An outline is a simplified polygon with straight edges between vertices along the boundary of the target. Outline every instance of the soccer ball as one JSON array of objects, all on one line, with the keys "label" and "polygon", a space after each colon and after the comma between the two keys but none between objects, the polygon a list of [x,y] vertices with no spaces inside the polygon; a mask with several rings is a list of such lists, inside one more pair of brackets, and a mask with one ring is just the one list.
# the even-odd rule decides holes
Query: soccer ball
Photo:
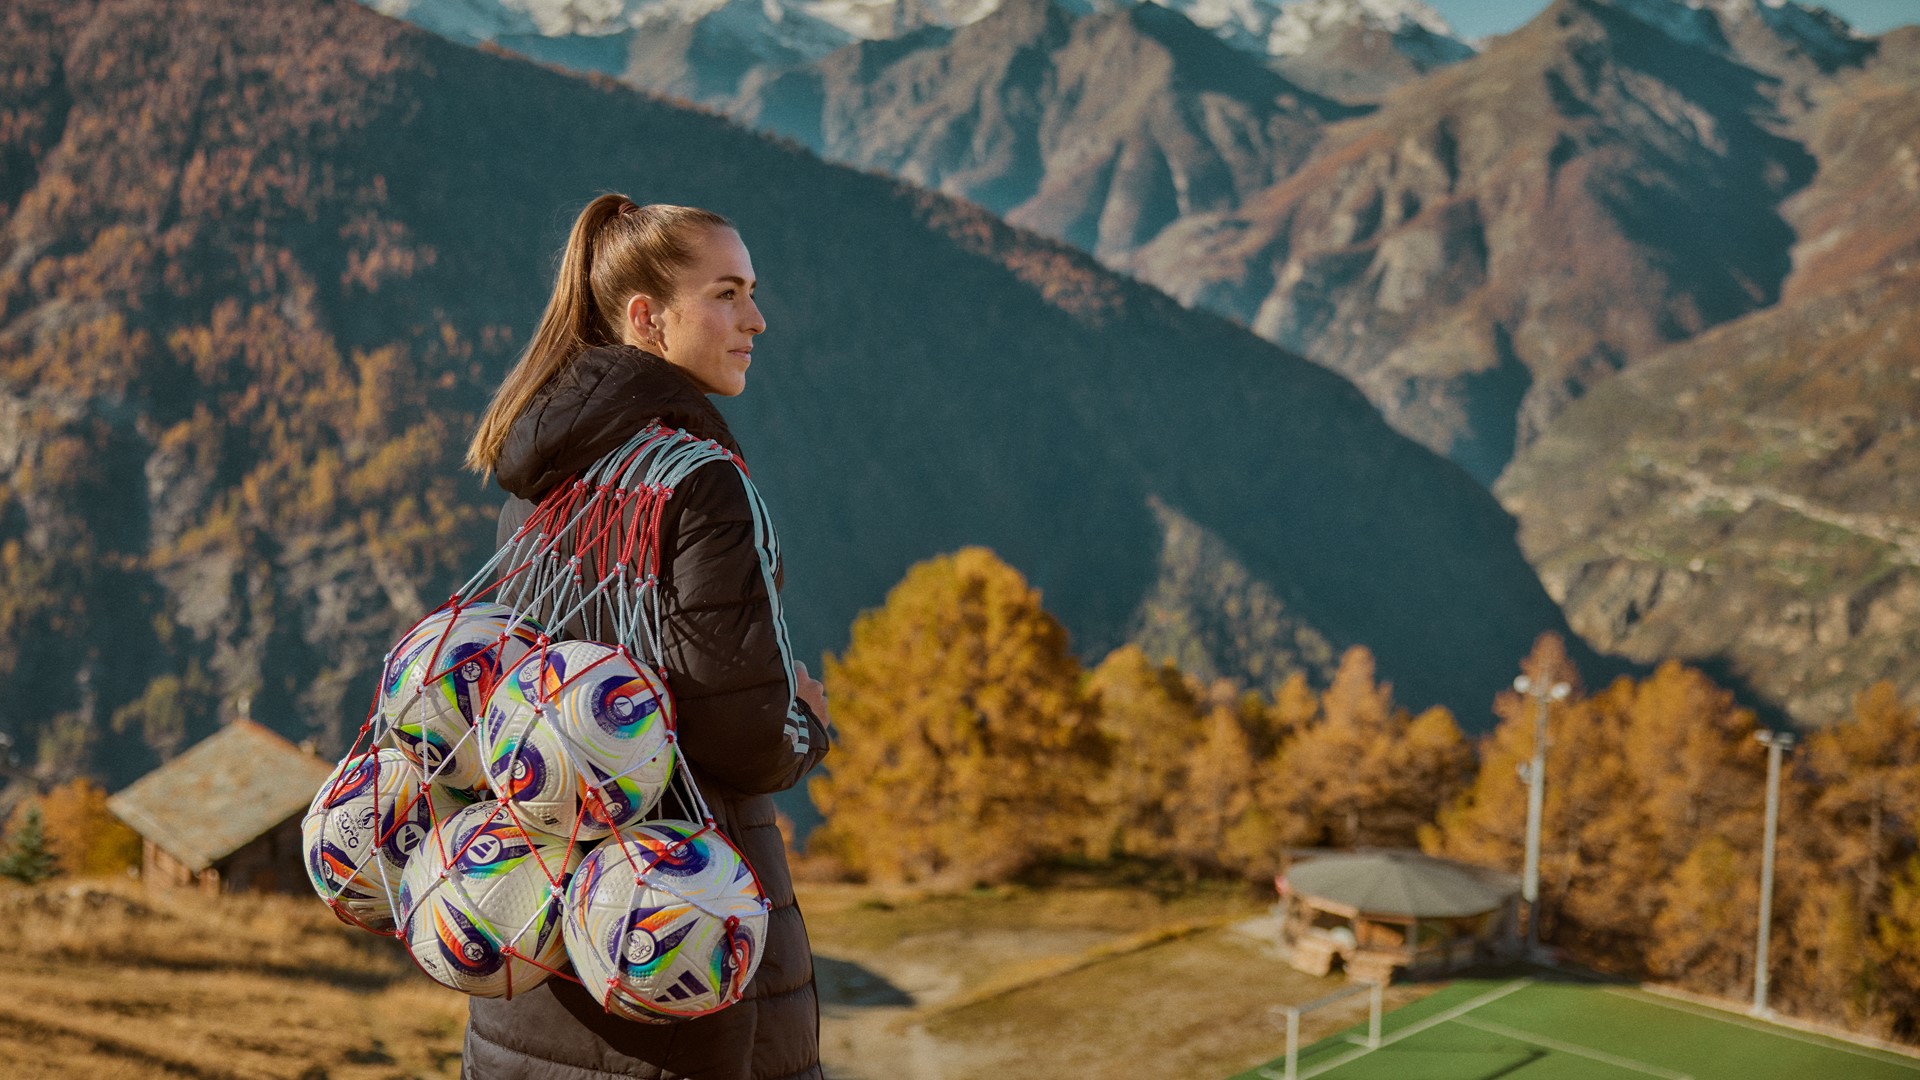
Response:
[{"label": "soccer ball", "polygon": [[594,642],[568,641],[533,650],[502,679],[489,702],[479,730],[489,786],[496,798],[510,803],[521,825],[559,836],[595,840],[643,819],[666,790],[676,760],[670,694],[662,677],[617,649]]},{"label": "soccer ball", "polygon": [[403,872],[396,906],[402,939],[418,965],[432,978],[449,987],[476,996],[511,997],[541,983],[565,956],[560,924],[560,897],[568,876],[580,862],[580,850],[563,841],[519,829],[499,802],[488,800],[463,808],[433,830]]},{"label": "soccer ball", "polygon": [[710,1014],[740,1000],[761,959],[770,904],[747,862],[719,832],[682,821],[655,821],[627,830],[587,854],[567,891],[564,919],[565,949],[585,987],[612,1013],[643,1022],[664,1023]]},{"label": "soccer ball", "polygon": [[430,827],[432,809],[421,788],[416,767],[398,749],[382,748],[347,757],[337,766],[316,793],[302,822],[303,857],[312,884],[319,896],[345,920],[376,932],[390,932],[395,925],[393,902],[404,865]]},{"label": "soccer ball", "polygon": [[417,764],[425,781],[471,791],[484,789],[484,769],[469,729],[482,713],[501,676],[538,645],[542,628],[503,604],[473,603],[456,610],[442,606],[412,629],[388,655],[380,685],[378,710],[391,742]]}]

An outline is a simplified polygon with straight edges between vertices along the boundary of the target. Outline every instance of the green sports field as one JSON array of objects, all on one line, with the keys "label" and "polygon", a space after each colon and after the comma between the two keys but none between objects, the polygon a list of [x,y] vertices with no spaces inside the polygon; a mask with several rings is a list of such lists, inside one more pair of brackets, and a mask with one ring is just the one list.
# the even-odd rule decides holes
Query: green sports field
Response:
[{"label": "green sports field", "polygon": [[[1380,1048],[1367,1050],[1365,1025],[1300,1050],[1298,1077],[1330,1080],[1633,1080],[1652,1076],[1665,1080],[1920,1080],[1920,1059],[1864,1047],[1627,987],[1525,976],[1505,979],[1463,979],[1385,1016]],[[1280,1078],[1284,1061],[1279,1059],[1233,1080]]]}]

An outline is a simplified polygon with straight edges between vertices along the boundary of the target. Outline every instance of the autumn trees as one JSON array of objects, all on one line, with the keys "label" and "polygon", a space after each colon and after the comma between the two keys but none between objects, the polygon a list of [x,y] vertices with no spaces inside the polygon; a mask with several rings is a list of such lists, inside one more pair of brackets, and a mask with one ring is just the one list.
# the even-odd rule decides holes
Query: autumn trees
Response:
[{"label": "autumn trees", "polygon": [[1874,684],[1856,698],[1851,717],[1808,734],[1784,790],[1781,816],[1774,982],[1776,999],[1787,1009],[1825,1014],[1851,1024],[1880,1028],[1909,1039],[1920,1034],[1920,711],[1901,702],[1890,684]]},{"label": "autumn trees", "polygon": [[[1291,847],[1414,847],[1512,871],[1521,867],[1528,789],[1519,768],[1532,758],[1539,700],[1508,691],[1494,697],[1495,728],[1474,748],[1443,708],[1414,713],[1396,703],[1365,647],[1349,648],[1323,690],[1296,673],[1265,693],[1199,681],[1127,644],[1084,672],[1036,590],[990,552],[974,547],[915,566],[881,607],[856,622],[849,649],[826,664],[840,743],[811,793],[827,818],[809,847],[868,880],[972,884],[1062,857],[1148,861],[1193,874],[1266,877]],[[1577,962],[1737,999],[1752,988],[1765,770],[1757,716],[1702,673],[1673,661],[1588,694],[1560,639],[1544,634],[1520,668],[1542,686],[1567,681],[1574,693],[1548,704],[1541,872],[1543,939]],[[1920,1016],[1920,714],[1883,684],[1860,695],[1850,716],[1808,735],[1783,784],[1771,976],[1776,1006],[1912,1039]]]},{"label": "autumn trees", "polygon": [[10,877],[30,884],[57,874],[90,875],[121,873],[140,864],[141,846],[140,836],[114,816],[107,807],[107,792],[87,778],[77,778],[18,805],[9,817],[4,837],[0,839],[0,877]]},{"label": "autumn trees", "polygon": [[1013,570],[984,549],[971,548],[917,565],[889,595],[886,606],[857,619],[847,653],[826,665],[826,679],[836,698],[835,721],[842,735],[832,774],[813,780],[809,791],[828,819],[815,843],[862,874],[884,879],[994,879],[1039,858],[1071,850],[1083,843],[1095,776],[1104,752],[1089,709],[1078,693],[1079,672],[1062,626],[1040,606],[1038,594]]},{"label": "autumn trees", "polygon": [[[1596,695],[1549,705],[1541,868],[1543,937],[1606,966],[1644,968],[1657,976],[1687,973],[1725,994],[1752,977],[1746,949],[1725,949],[1730,939],[1752,941],[1754,910],[1751,894],[1758,876],[1762,755],[1755,754],[1756,718],[1701,673],[1669,661],[1642,682],[1623,678]],[[1494,703],[1501,721],[1483,748],[1480,773],[1463,800],[1441,815],[1432,844],[1444,853],[1493,866],[1519,866],[1527,789],[1517,767],[1533,755],[1535,701],[1505,692]],[[1543,639],[1522,667],[1532,679],[1578,681],[1554,639]]]},{"label": "autumn trees", "polygon": [[[1755,716],[1699,672],[1669,661],[1641,681],[1623,677],[1598,693],[1550,705],[1541,874],[1543,936],[1578,961],[1732,998],[1752,991],[1766,762]],[[1783,781],[1773,935],[1772,1002],[1783,1009],[1913,1038],[1920,1002],[1920,716],[1883,683],[1858,696],[1852,715],[1808,735]],[[1482,745],[1479,776],[1461,799],[1441,814],[1428,843],[1442,853],[1490,865],[1519,866],[1525,818],[1525,784],[1515,768],[1533,753],[1533,701],[1502,693],[1494,705],[1502,721]],[[1522,667],[1535,680],[1577,679],[1556,640],[1545,637]]]},{"label": "autumn trees", "polygon": [[915,566],[879,610],[861,616],[846,652],[826,665],[840,739],[827,776],[815,779],[810,792],[828,819],[811,845],[861,876],[882,880],[989,881],[1033,863],[1062,855],[1140,858],[1168,862],[1193,873],[1269,874],[1288,845],[1369,843],[1408,846],[1471,772],[1471,751],[1445,709],[1414,715],[1393,703],[1391,687],[1377,682],[1372,658],[1363,647],[1349,650],[1324,696],[1294,676],[1268,696],[1239,692],[1228,683],[1205,686],[1125,645],[1085,674],[1069,650],[1065,633],[1016,570],[974,547]]}]

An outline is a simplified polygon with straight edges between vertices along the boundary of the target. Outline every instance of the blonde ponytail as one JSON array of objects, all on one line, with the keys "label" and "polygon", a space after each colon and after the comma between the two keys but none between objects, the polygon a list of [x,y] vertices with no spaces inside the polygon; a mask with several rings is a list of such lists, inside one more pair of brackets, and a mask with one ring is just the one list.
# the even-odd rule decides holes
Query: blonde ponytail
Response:
[{"label": "blonde ponytail", "polygon": [[485,474],[496,466],[510,428],[538,392],[585,348],[619,343],[627,300],[637,293],[645,293],[668,305],[673,300],[680,271],[693,261],[700,234],[706,229],[733,227],[726,218],[702,209],[664,204],[638,205],[622,194],[604,194],[590,202],[577,218],[569,234],[552,295],[530,343],[498,389],[470,443],[465,460],[466,467]]}]

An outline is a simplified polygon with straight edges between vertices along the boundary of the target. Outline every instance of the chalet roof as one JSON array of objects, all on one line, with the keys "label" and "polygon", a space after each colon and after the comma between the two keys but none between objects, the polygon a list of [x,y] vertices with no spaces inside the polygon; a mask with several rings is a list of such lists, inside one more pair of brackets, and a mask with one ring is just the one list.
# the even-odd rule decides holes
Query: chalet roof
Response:
[{"label": "chalet roof", "polygon": [[1295,862],[1283,877],[1287,889],[1299,895],[1333,902],[1367,914],[1410,916],[1421,918],[1463,917],[1485,913],[1504,905],[1519,889],[1514,875],[1411,851],[1380,850],[1318,854]]},{"label": "chalet roof", "polygon": [[256,722],[240,718],[149,773],[109,799],[109,809],[148,840],[195,872],[205,870],[304,810],[331,771],[331,765]]}]

